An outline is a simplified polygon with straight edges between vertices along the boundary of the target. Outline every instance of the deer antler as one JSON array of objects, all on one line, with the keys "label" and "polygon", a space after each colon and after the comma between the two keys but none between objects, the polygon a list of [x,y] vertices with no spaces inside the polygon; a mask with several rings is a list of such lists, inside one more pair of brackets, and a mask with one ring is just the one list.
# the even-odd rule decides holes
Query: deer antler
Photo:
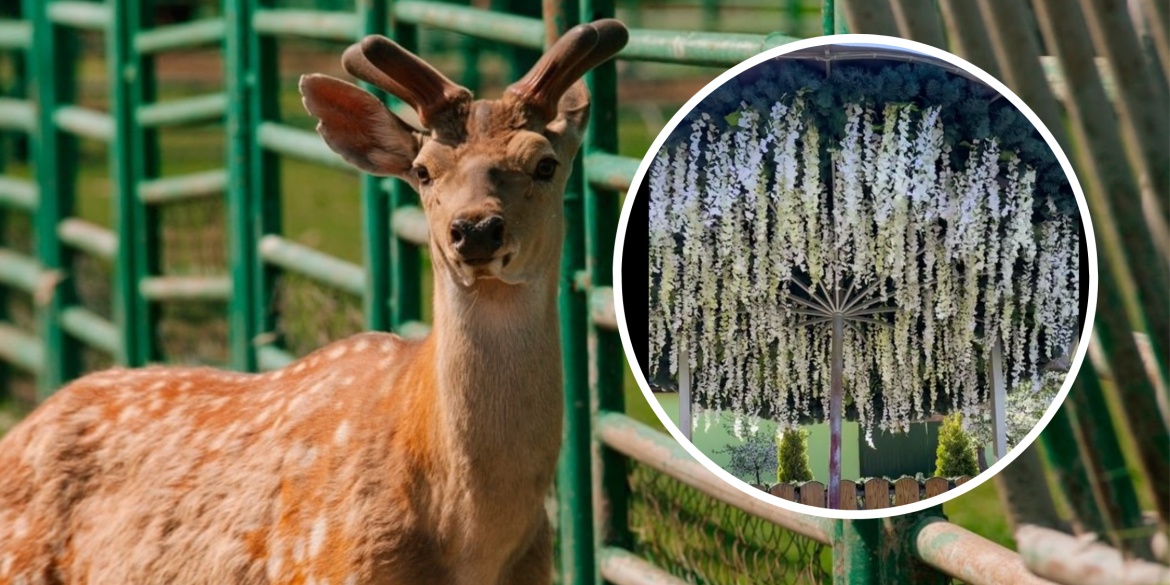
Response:
[{"label": "deer antler", "polygon": [[555,42],[524,78],[508,87],[505,98],[517,101],[547,121],[555,118],[558,100],[571,86],[588,71],[612,57],[626,45],[629,34],[625,26],[617,20],[603,19],[591,23],[579,25],[571,29]]},{"label": "deer antler", "polygon": [[346,50],[342,58],[342,64],[346,71],[355,77],[372,84],[403,100],[417,112],[424,127],[431,128],[444,125],[443,119],[450,115],[459,118],[465,115],[472,98],[471,91],[454,83],[428,64],[390,39],[379,35],[371,35]]}]

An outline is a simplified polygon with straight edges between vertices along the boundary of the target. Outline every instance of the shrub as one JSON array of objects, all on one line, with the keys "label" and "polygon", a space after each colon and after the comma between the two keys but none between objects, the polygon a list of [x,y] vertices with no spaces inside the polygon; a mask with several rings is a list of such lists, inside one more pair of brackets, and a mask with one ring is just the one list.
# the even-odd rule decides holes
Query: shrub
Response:
[{"label": "shrub", "polygon": [[967,432],[962,428],[961,415],[955,414],[946,417],[939,431],[939,445],[937,451],[935,476],[951,478],[962,476],[976,476],[979,472],[977,458],[973,442]]},{"label": "shrub", "polygon": [[778,464],[777,477],[780,482],[789,482],[812,481],[813,475],[808,464],[807,443],[808,431],[804,429],[797,429],[784,432],[781,438],[778,448]]}]

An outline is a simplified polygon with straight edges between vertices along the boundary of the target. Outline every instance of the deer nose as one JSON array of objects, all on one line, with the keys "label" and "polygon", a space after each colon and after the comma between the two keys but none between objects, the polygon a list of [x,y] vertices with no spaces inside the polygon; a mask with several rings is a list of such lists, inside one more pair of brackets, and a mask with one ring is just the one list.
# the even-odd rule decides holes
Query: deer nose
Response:
[{"label": "deer nose", "polygon": [[450,238],[456,252],[461,255],[463,260],[470,263],[478,263],[490,260],[497,250],[502,246],[505,226],[504,219],[498,215],[492,215],[476,223],[467,219],[457,219],[451,223],[450,232]]}]

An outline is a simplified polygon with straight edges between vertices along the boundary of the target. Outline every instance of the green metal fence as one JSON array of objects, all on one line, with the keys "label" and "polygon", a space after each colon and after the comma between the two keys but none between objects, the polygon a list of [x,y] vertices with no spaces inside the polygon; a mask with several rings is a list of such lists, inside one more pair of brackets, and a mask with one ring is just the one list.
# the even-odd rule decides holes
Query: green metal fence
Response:
[{"label": "green metal fence", "polygon": [[[0,12],[0,52],[11,58],[10,79],[0,79],[0,135],[31,137],[32,176],[15,171],[0,175],[0,294],[27,297],[35,309],[35,328],[4,312],[12,304],[0,297],[0,375],[33,374],[42,398],[84,371],[83,353],[97,350],[124,366],[166,360],[163,307],[176,303],[219,302],[226,316],[230,367],[252,371],[281,367],[300,353],[281,327],[279,304],[283,279],[293,276],[362,301],[362,326],[412,336],[425,334],[424,255],[428,232],[414,193],[397,181],[361,176],[362,262],[350,262],[296,242],[283,231],[281,203],[291,194],[281,166],[291,159],[349,172],[349,167],[281,108],[281,48],[297,39],[345,44],[371,33],[386,34],[414,49],[423,30],[446,30],[477,39],[462,55],[471,63],[487,47],[505,51],[516,70],[551,40],[575,23],[614,15],[613,0],[545,1],[540,16],[417,0],[361,0],[352,13],[288,8],[271,0],[225,0],[216,18],[154,27],[151,0],[23,0],[18,11]],[[1023,557],[943,520],[940,508],[881,521],[832,521],[790,512],[745,496],[708,473],[672,440],[624,416],[621,353],[613,310],[611,257],[620,194],[628,189],[638,161],[617,155],[616,65],[612,62],[587,75],[595,112],[565,198],[567,227],[560,295],[567,405],[565,445],[557,479],[558,575],[562,583],[677,583],[679,578],[711,583],[944,582],[953,577],[972,583],[1045,583],[1024,566],[1044,554]],[[1079,492],[1064,494],[1087,531],[1102,530],[1119,550],[1145,555],[1149,534],[1130,485],[1113,471],[1125,462],[1100,405],[1110,392],[1122,392],[1129,431],[1163,439],[1153,387],[1159,376],[1144,374],[1130,332],[1153,329],[1156,349],[1166,340],[1156,321],[1166,290],[1126,278],[1106,286],[1103,344],[1117,385],[1104,390],[1091,370],[1046,445],[1054,470],[1070,473]],[[1026,100],[1040,99],[1038,109],[1054,131],[1063,126],[1045,86],[1032,88],[1042,62],[1035,48],[1023,57],[1037,69],[1025,71],[1014,54],[1013,2],[983,0],[997,21],[991,41],[967,2],[940,0],[942,20],[930,1],[850,2],[841,15],[828,0],[822,5],[824,30],[897,33],[946,47],[946,37],[959,52],[992,71],[997,62]],[[619,59],[729,67],[767,48],[794,40],[785,34],[706,33],[635,28]],[[168,268],[162,216],[169,207],[198,200],[221,203],[229,261],[189,275]],[[163,54],[209,46],[222,56],[224,86],[216,93],[161,100],[155,63]],[[176,174],[162,173],[160,132],[169,128],[223,125],[223,166]],[[108,145],[111,218],[108,228],[77,218],[79,139]],[[109,96],[104,110],[78,102],[75,66],[80,49],[94,46],[81,32],[102,37]],[[79,299],[76,259],[84,255],[111,266],[109,311],[96,310]],[[1112,210],[1128,239],[1106,248],[1110,259],[1145,259],[1145,225],[1128,208]],[[1137,446],[1138,463],[1156,490],[1166,487],[1163,444]],[[1033,452],[1004,483],[1006,493],[1020,495],[1021,474],[1040,473]],[[33,245],[18,244],[8,217],[28,217]],[[1100,454],[1078,468],[1063,439],[1071,434],[1082,451]],[[1087,73],[1069,58],[1062,69],[1069,81]],[[1147,147],[1148,168],[1164,173],[1164,160]],[[1133,79],[1119,76],[1118,93],[1131,96]],[[1095,188],[1097,205],[1111,205],[1104,189]],[[1164,533],[1167,514],[1161,507],[1158,519]],[[473,66],[463,80],[476,86]],[[1051,41],[1071,51],[1058,34]]]}]

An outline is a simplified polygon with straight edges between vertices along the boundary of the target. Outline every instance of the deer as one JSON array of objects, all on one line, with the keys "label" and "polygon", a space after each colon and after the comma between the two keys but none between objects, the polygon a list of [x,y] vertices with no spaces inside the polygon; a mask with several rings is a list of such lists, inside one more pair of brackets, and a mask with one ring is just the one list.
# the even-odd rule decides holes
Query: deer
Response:
[{"label": "deer", "polygon": [[562,207],[568,177],[589,117],[589,94],[580,78],[623,48],[629,33],[619,21],[606,19],[571,28],[499,99],[478,99],[392,40],[372,35],[345,50],[341,61],[347,73],[397,97],[417,113],[419,128],[402,120],[366,89],[323,74],[304,75],[298,89],[327,146],[362,172],[402,178],[418,191],[429,229],[434,283],[433,326],[427,338],[410,342],[390,333],[366,332],[326,346],[280,369],[258,374],[166,366],[112,369],[80,377],[46,400],[0,441],[0,585],[101,584],[547,585],[552,579],[552,534],[546,506],[560,448],[564,402],[557,301],[564,222]]}]

